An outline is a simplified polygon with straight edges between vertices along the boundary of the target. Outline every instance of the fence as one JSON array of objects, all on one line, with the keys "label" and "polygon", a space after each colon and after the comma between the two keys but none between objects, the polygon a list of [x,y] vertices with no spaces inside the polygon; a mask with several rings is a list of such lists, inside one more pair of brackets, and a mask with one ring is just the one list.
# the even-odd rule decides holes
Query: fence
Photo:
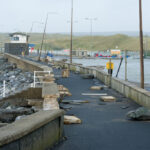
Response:
[{"label": "fence", "polygon": [[4,79],[2,88],[0,88],[0,96],[5,97],[6,95],[6,81]]}]

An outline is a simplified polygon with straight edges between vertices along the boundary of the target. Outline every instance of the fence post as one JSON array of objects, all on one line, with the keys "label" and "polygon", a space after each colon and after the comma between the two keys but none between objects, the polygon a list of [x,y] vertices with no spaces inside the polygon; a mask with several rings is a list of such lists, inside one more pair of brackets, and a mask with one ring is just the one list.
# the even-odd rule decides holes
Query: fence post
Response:
[{"label": "fence post", "polygon": [[33,87],[35,88],[35,78],[36,72],[34,70],[34,83]]}]

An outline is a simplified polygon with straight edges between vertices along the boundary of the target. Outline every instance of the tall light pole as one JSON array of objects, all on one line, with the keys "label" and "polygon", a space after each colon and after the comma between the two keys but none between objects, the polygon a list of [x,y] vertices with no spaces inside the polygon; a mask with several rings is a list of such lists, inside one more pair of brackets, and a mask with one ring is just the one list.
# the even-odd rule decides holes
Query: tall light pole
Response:
[{"label": "tall light pole", "polygon": [[49,14],[56,14],[56,12],[48,12],[46,18],[44,29],[42,39],[40,51],[38,61],[40,61],[41,54],[44,42],[46,30],[48,19]]},{"label": "tall light pole", "polygon": [[72,65],[72,50],[73,44],[72,40],[73,34],[73,0],[71,0],[71,33],[70,37],[71,35],[70,40],[70,62]]},{"label": "tall light pole", "polygon": [[96,21],[98,19],[96,18],[85,18],[86,21],[87,19],[90,23],[90,28],[91,40],[91,50],[92,48],[92,42],[93,30],[93,21]]},{"label": "tall light pole", "polygon": [[139,22],[140,28],[140,62],[141,76],[141,88],[145,89],[144,88],[144,66],[143,51],[143,32],[142,17],[142,0],[139,0],[139,20],[140,24]]}]

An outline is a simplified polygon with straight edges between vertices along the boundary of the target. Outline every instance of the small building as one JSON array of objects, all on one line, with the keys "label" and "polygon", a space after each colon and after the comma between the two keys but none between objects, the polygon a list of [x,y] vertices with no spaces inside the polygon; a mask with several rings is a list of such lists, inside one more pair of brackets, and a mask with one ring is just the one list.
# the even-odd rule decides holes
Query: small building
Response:
[{"label": "small building", "polygon": [[87,57],[88,55],[88,51],[84,50],[75,50],[77,51],[73,51],[72,54],[73,56],[80,57]]},{"label": "small building", "polygon": [[117,49],[111,49],[111,51],[110,51],[112,56],[115,56],[113,55],[117,56],[121,55],[121,50]]},{"label": "small building", "polygon": [[22,55],[23,52],[26,56],[27,55],[29,54],[29,45],[28,43],[29,37],[30,36],[24,33],[18,32],[14,32],[16,33],[9,34],[10,38],[10,43],[5,43],[5,53],[8,53],[16,55]]}]

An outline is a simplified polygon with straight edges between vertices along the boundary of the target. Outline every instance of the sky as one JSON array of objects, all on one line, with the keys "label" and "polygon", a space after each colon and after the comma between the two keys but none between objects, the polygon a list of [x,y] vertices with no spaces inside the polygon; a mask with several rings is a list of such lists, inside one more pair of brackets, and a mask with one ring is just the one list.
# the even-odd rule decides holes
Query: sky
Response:
[{"label": "sky", "polygon": [[[55,12],[55,14],[49,14],[46,32],[51,33],[55,33],[70,32],[70,23],[67,22],[70,20],[71,8],[71,0],[0,0],[1,4],[0,13],[0,32],[30,32],[31,26],[33,21],[43,22],[44,23],[46,19],[46,14],[49,12]],[[90,32],[90,22],[84,18],[97,18],[97,20],[93,21],[93,32],[109,32],[132,31],[139,31],[139,0],[74,0],[74,19],[75,23],[73,28],[74,32]],[[143,0],[143,30],[146,32],[150,32],[150,15],[149,11],[150,7],[150,0]],[[34,23],[32,32],[43,32],[44,24]]]}]

